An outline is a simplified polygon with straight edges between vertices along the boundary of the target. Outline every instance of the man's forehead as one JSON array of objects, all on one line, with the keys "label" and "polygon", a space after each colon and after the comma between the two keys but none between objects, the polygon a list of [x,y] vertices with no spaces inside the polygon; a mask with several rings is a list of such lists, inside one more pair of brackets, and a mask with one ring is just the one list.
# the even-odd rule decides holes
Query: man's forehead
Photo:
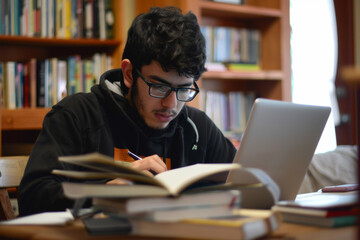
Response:
[{"label": "man's forehead", "polygon": [[155,74],[151,74],[148,76],[149,80],[151,80],[156,81],[160,83],[168,85],[185,86],[190,86],[193,84],[194,80],[193,78],[181,77],[179,76],[175,78],[175,77],[168,75],[164,76],[160,76]]}]

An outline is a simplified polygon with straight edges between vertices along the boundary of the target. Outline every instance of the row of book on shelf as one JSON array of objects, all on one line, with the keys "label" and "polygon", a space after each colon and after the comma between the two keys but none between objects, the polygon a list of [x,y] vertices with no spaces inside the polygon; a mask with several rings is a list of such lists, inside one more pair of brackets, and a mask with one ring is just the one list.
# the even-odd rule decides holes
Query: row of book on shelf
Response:
[{"label": "row of book on shelf", "polygon": [[224,132],[228,132],[241,133],[245,130],[247,122],[253,103],[255,100],[256,96],[254,92],[248,92],[234,91],[226,93],[224,92],[210,91],[206,91],[205,94],[201,95],[200,107],[214,122],[220,130]]},{"label": "row of book on shelf", "polygon": [[76,38],[89,38],[110,39],[114,37],[114,22],[113,5],[112,0],[21,0],[0,0],[0,35],[24,36],[31,37],[65,38],[65,39]]},{"label": "row of book on shelf", "polygon": [[11,61],[5,62],[0,62],[0,84],[1,106],[8,109],[24,108],[31,107],[50,107],[66,96],[79,92],[90,92],[90,88],[97,83],[101,74],[111,68],[111,58],[105,54],[101,53],[97,53],[91,58],[83,59],[78,55],[71,56],[66,59],[51,58],[42,60],[33,58],[26,62],[15,62]]},{"label": "row of book on shelf", "polygon": [[209,64],[211,63],[223,63],[228,70],[250,70],[252,71],[260,69],[261,39],[261,35],[260,30],[254,29],[241,28],[217,26],[202,26],[201,30],[205,38],[206,44],[207,61],[209,70],[213,70],[211,67],[217,64]]}]

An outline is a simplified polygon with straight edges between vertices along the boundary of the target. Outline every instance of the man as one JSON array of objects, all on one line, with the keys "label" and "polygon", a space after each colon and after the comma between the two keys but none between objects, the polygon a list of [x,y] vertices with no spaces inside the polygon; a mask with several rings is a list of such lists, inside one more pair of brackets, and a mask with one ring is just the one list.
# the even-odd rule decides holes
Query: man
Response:
[{"label": "man", "polygon": [[[64,196],[61,186],[61,182],[75,180],[51,174],[52,169],[78,170],[81,168],[61,163],[57,160],[60,155],[73,155],[97,152],[126,161],[126,154],[129,150],[142,158],[132,162],[131,166],[149,174],[163,172],[170,168],[176,168],[197,163],[228,162],[232,161],[236,151],[232,144],[203,112],[185,105],[185,103],[192,100],[199,91],[196,81],[205,70],[205,43],[195,16],[191,12],[183,15],[179,9],[169,8],[152,8],[150,13],[140,15],[134,21],[128,33],[128,38],[123,55],[122,68],[111,70],[103,74],[100,80],[100,84],[93,87],[90,93],[80,93],[67,97],[53,107],[44,119],[43,128],[34,146],[20,186],[19,203],[20,216],[45,211],[58,211],[73,207],[73,202]],[[109,183],[117,183],[118,179],[101,181]]]}]

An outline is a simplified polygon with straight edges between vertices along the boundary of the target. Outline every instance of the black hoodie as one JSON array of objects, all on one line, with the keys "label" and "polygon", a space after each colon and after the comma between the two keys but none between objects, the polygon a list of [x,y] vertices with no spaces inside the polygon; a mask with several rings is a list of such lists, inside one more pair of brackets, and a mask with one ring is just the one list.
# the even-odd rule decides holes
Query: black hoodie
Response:
[{"label": "black hoodie", "polygon": [[98,152],[109,156],[114,157],[114,149],[127,149],[141,156],[148,156],[156,154],[163,158],[171,159],[171,168],[176,168],[197,163],[232,162],[236,150],[229,140],[225,138],[221,132],[207,116],[204,112],[197,109],[185,106],[174,120],[165,129],[157,130],[147,127],[137,112],[120,93],[119,79],[123,77],[121,69],[114,69],[102,74],[99,85],[92,86],[91,93],[79,93],[67,97],[54,106],[44,119],[43,127],[31,153],[19,190],[19,207],[20,215],[25,215],[47,211],[60,211],[73,207],[73,201],[66,198],[63,194],[60,182],[76,180],[50,174],[52,169],[79,169],[79,168],[58,162],[57,157],[63,155],[74,155],[94,152]]}]

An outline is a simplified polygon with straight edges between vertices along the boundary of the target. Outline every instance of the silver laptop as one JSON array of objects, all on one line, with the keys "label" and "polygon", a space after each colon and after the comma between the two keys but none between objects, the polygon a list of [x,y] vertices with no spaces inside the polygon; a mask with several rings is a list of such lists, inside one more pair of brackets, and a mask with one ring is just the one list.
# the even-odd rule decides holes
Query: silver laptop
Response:
[{"label": "silver laptop", "polygon": [[[278,185],[280,192],[278,200],[294,200],[297,194],[313,156],[331,110],[329,107],[297,104],[293,103],[259,98],[255,101],[250,114],[247,125],[237,152],[234,161],[247,168],[257,168],[262,170],[268,174]],[[262,189],[246,189],[242,191],[243,207],[256,208],[269,208],[266,198],[259,193]],[[230,172],[227,179],[228,182],[246,181],[249,176],[240,172]]]}]

